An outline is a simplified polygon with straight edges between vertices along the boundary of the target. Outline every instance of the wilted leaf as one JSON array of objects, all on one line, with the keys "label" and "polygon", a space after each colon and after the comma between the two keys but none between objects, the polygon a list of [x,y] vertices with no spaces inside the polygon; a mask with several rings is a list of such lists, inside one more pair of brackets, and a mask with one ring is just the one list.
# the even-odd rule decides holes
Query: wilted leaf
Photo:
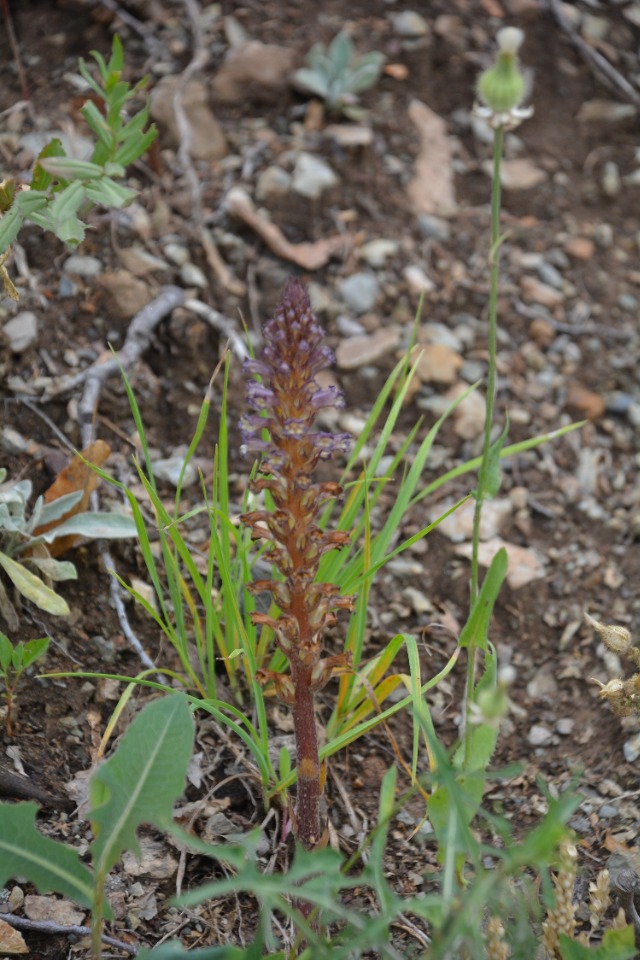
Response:
[{"label": "wilted leaf", "polygon": [[24,566],[3,553],[0,553],[0,565],[5,571],[17,590],[27,599],[36,604],[39,608],[55,615],[67,616],[71,612],[65,600],[48,587],[43,581]]},{"label": "wilted leaf", "polygon": [[[60,515],[47,516],[47,522],[41,524],[34,532],[34,536],[40,536],[59,526],[63,521],[87,510],[90,498],[98,482],[98,476],[91,468],[90,464],[99,467],[103,466],[111,452],[109,445],[100,439],[75,456],[60,473],[44,495],[45,504],[49,504],[73,494],[81,493],[80,497],[74,500],[69,500],[69,509]],[[52,556],[58,556],[73,546],[78,536],[59,537],[49,551]],[[47,543],[52,541],[47,538]]]}]

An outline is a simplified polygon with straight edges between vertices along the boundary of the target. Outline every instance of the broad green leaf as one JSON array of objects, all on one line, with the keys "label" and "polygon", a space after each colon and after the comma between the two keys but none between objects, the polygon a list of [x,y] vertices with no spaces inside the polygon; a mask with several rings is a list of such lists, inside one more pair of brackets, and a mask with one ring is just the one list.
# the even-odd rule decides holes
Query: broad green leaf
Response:
[{"label": "broad green leaf", "polygon": [[12,666],[16,673],[23,669],[24,645],[22,641],[15,644],[12,653]]},{"label": "broad green leaf", "polygon": [[0,553],[0,565],[21,594],[40,608],[55,615],[67,616],[71,612],[65,600],[48,587],[43,581],[24,566],[3,553]]},{"label": "broad green leaf", "polygon": [[560,953],[563,960],[630,960],[637,955],[635,943],[633,926],[629,925],[620,929],[610,929],[606,930],[601,944],[596,947],[587,947],[563,934],[559,938]]},{"label": "broad green leaf", "polygon": [[84,906],[91,906],[92,900],[93,879],[90,872],[80,861],[78,854],[72,847],[51,840],[43,836],[36,827],[35,821],[38,805],[30,803],[0,804],[0,886],[17,877],[25,877],[34,884],[41,894],[52,892],[61,894]]},{"label": "broad green leaf", "polygon": [[136,831],[141,824],[148,823],[163,829],[171,820],[173,802],[182,793],[193,744],[194,724],[184,695],[176,694],[165,696],[147,705],[129,726],[116,752],[96,771],[90,782],[91,811],[90,816],[95,838],[91,847],[96,871],[102,876],[114,866],[125,849],[139,853]]},{"label": "broad green leaf", "polygon": [[5,673],[11,663],[12,657],[13,647],[8,637],[0,630],[0,669]]},{"label": "broad green leaf", "polygon": [[347,70],[354,56],[354,48],[352,43],[346,32],[340,31],[333,40],[330,45],[328,53],[337,74],[344,74]]},{"label": "broad green leaf", "polygon": [[23,664],[25,669],[46,653],[49,645],[49,638],[39,638],[26,642],[24,647]]},{"label": "broad green leaf", "polygon": [[53,179],[53,175],[41,166],[41,161],[51,158],[58,158],[66,156],[64,149],[61,142],[58,138],[53,138],[42,150],[39,155],[35,165],[31,183],[31,189],[36,190],[43,191],[47,190]]},{"label": "broad green leaf", "polygon": [[469,646],[487,651],[488,628],[494,605],[508,568],[508,554],[503,546],[495,555],[483,581],[482,587],[467,621],[460,635],[459,646],[464,647]]},{"label": "broad green leaf", "polygon": [[116,539],[132,537],[136,537],[136,528],[133,519],[123,514],[113,513],[79,513],[63,522],[51,530],[39,535],[39,539],[51,544],[56,538],[71,535],[78,535],[93,539]]}]

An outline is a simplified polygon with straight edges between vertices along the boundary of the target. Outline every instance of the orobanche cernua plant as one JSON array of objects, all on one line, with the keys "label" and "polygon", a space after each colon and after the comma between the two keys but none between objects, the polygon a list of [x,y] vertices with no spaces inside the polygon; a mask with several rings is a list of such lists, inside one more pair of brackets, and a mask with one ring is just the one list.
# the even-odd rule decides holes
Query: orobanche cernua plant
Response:
[{"label": "orobanche cernua plant", "polygon": [[333,676],[350,669],[347,655],[324,656],[323,634],[335,621],[334,609],[353,610],[353,598],[339,595],[334,584],[315,582],[321,557],[349,541],[347,532],[321,530],[318,517],[328,501],[341,495],[341,488],[336,482],[314,482],[313,477],[318,462],[347,451],[352,438],[347,434],[336,435],[312,429],[318,409],[345,403],[337,387],[320,388],[315,379],[316,373],[334,361],[330,349],[321,344],[323,334],[312,311],[306,290],[298,280],[289,280],[273,318],[264,327],[265,346],[259,359],[245,360],[244,372],[259,378],[248,381],[247,398],[252,411],[239,421],[246,452],[260,452],[259,477],[251,482],[252,493],[269,495],[274,508],[246,512],[241,519],[251,528],[253,538],[267,540],[270,545],[265,557],[280,573],[282,580],[266,579],[253,581],[251,591],[269,591],[280,612],[277,618],[255,611],[253,623],[271,628],[291,670],[287,673],[262,670],[260,680],[273,686],[278,697],[292,707],[297,747],[297,804],[292,820],[296,838],[309,850],[325,842],[320,810],[322,783],[313,695]]},{"label": "orobanche cernua plant", "polygon": [[600,696],[608,701],[616,715],[621,717],[633,714],[640,714],[640,650],[632,644],[630,631],[623,626],[606,625],[585,613],[585,620],[597,631],[606,647],[614,653],[631,661],[638,670],[631,678],[624,680],[617,678],[611,680],[605,684],[598,680],[594,680],[600,687]]}]

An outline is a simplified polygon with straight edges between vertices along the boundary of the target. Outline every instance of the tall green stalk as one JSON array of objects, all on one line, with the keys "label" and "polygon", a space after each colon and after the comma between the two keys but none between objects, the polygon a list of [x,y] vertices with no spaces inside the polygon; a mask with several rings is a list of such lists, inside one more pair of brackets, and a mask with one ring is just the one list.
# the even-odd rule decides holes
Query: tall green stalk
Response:
[{"label": "tall green stalk", "polygon": [[[501,202],[501,164],[504,140],[504,127],[499,125],[495,131],[494,143],[491,211],[490,284],[489,311],[489,334],[488,343],[489,357],[486,394],[486,409],[481,466],[479,470],[473,521],[470,590],[470,601],[472,610],[477,601],[479,589],[479,560],[480,530],[483,504],[489,484],[489,473],[492,461],[491,448],[496,386],[497,334],[497,310],[499,279],[500,224]],[[469,761],[468,753],[471,742],[469,734],[470,724],[470,712],[475,685],[477,651],[475,643],[471,642],[468,648],[467,677],[465,703],[465,761]]]}]

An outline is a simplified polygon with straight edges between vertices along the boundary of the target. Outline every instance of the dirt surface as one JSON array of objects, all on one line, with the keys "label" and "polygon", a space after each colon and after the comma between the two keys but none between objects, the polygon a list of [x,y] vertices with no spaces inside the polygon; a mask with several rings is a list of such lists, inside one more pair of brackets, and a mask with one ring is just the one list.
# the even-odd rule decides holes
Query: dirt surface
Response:
[{"label": "dirt surface", "polygon": [[[271,312],[284,279],[295,273],[311,284],[317,310],[340,361],[333,374],[345,393],[344,430],[360,421],[409,338],[422,283],[428,283],[421,323],[445,326],[425,331],[425,342],[445,341],[456,372],[447,380],[425,372],[403,413],[395,444],[422,418],[408,461],[442,409],[442,396],[483,376],[486,368],[490,149],[470,117],[477,71],[488,63],[498,27],[514,22],[527,31],[521,60],[532,69],[535,115],[507,140],[507,158],[529,164],[538,183],[526,189],[516,165],[515,188],[505,189],[500,318],[498,419],[510,411],[510,443],[586,418],[583,428],[509,460],[505,469],[499,537],[520,550],[525,582],[506,586],[497,604],[492,636],[502,659],[515,667],[514,709],[504,724],[495,764],[522,763],[519,777],[491,785],[487,798],[524,826],[540,813],[538,775],[560,791],[580,767],[585,801],[572,823],[580,842],[581,866],[589,877],[618,845],[634,846],[639,820],[636,721],[619,721],[599,702],[594,677],[606,680],[625,669],[605,653],[581,618],[584,610],[634,629],[637,617],[640,391],[638,228],[640,168],[637,115],[616,119],[610,104],[595,123],[579,120],[585,103],[623,98],[605,87],[537,0],[417,0],[410,9],[425,19],[426,31],[404,36],[393,19],[409,6],[397,2],[324,0],[279,1],[202,5],[201,38],[208,62],[196,75],[207,91],[206,109],[226,137],[226,155],[194,160],[186,173],[175,142],[162,124],[158,145],[128,177],[141,193],[133,212],[91,215],[92,228],[78,253],[100,261],[95,278],[63,272],[70,251],[35,228],[23,230],[11,271],[21,291],[20,304],[0,304],[2,323],[25,310],[37,314],[37,336],[19,353],[0,329],[1,460],[12,477],[28,477],[39,495],[81,441],[77,390],[40,402],[54,378],[86,368],[110,345],[121,348],[135,310],[171,283],[220,312],[240,334],[241,316],[254,334]],[[9,110],[22,96],[6,30],[0,36],[0,145],[3,175],[27,175],[34,153],[23,136],[31,131],[85,133],[78,110],[82,97],[69,79],[79,57],[96,48],[107,56],[114,29],[123,38],[132,80],[149,70],[152,94],[162,77],[186,70],[193,53],[193,25],[181,3],[123,3],[124,19],[96,3],[30,1],[11,5],[31,98],[31,109]],[[214,83],[237,36],[287,48],[297,68],[314,41],[328,42],[345,26],[359,51],[380,50],[393,67],[363,99],[367,143],[350,147],[325,129],[340,118],[324,117],[288,82],[291,70],[273,86],[244,78],[235,97],[223,99]],[[373,594],[369,621],[371,653],[400,631],[419,636],[425,676],[443,667],[467,614],[469,566],[454,535],[435,532],[382,575]],[[109,682],[32,679],[21,689],[17,730],[1,751],[18,746],[27,775],[58,798],[77,773],[88,769],[121,690]],[[227,337],[182,307],[157,326],[150,346],[129,373],[156,458],[179,455],[191,438],[207,385]],[[51,636],[47,671],[98,670],[133,675],[142,668],[113,607],[108,577],[92,545],[70,552],[80,579],[60,588],[73,611],[66,623],[24,606],[18,638]],[[231,901],[195,915],[166,909],[176,880],[131,876],[124,867],[115,871],[116,935],[144,945],[176,932],[190,946],[250,937],[253,917]],[[377,787],[394,754],[383,733],[375,733],[334,759],[327,789],[335,841],[353,850],[359,825],[375,817]],[[427,217],[408,193],[422,142],[410,111],[418,99],[445,121],[455,210]],[[238,777],[237,745],[221,745],[205,720],[199,734],[204,779],[186,795],[194,801],[228,779],[216,796],[237,828],[247,831],[265,816],[249,778]],[[640,27],[627,14],[637,3],[571,6],[576,31],[634,82]],[[343,249],[318,270],[302,269],[272,251],[250,226],[229,212],[227,199],[233,187],[243,187],[292,245],[342,235]],[[123,387],[113,378],[102,389],[94,431],[113,447],[110,470],[130,482],[133,420]],[[388,867],[402,863],[401,888],[414,893],[435,852],[408,839],[423,813],[417,798],[393,831]],[[266,168],[276,166],[290,177],[302,151],[325,160],[337,181],[314,199],[297,193],[289,179],[283,191],[258,186]],[[481,449],[477,419],[467,429],[454,419],[438,435],[424,484]],[[430,705],[443,736],[455,737],[464,678],[460,669],[436,690]],[[474,485],[464,475],[415,507],[398,536],[408,537]],[[147,653],[158,665],[175,665],[152,620],[128,603],[129,622]],[[54,806],[39,818],[48,835],[86,840],[88,824]],[[364,311],[350,306],[341,282],[361,272],[376,280],[374,303]],[[68,938],[27,934],[30,957],[51,959],[69,955]],[[143,564],[133,544],[112,548],[120,577],[144,577]],[[214,389],[214,412],[197,456],[210,476],[220,398]],[[249,465],[234,451],[232,501],[240,504]],[[137,269],[122,251],[135,246],[165,262],[154,270]],[[232,421],[243,409],[240,364],[235,360],[231,380]],[[371,339],[390,328],[398,332],[371,360],[357,358]],[[197,220],[197,203],[223,266],[206,256]],[[392,242],[384,262],[366,262],[366,243],[378,239]],[[199,884],[211,870],[194,858],[182,885]],[[394,728],[401,748],[410,756],[411,729]],[[184,511],[200,505],[197,484],[185,496]],[[285,714],[275,711],[277,733],[291,732]],[[173,261],[168,244],[181,248],[188,268]],[[102,506],[115,505],[115,493],[102,489]],[[322,716],[330,714],[332,687],[325,692]]]}]

